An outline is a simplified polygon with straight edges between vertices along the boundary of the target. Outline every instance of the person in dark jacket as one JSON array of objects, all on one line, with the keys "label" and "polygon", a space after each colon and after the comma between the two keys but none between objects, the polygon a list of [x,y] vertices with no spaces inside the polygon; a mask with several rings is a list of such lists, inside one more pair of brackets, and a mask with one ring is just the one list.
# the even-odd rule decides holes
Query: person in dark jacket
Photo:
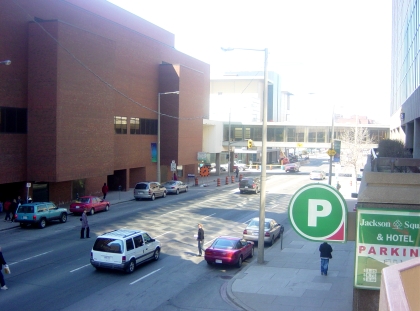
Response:
[{"label": "person in dark jacket", "polygon": [[17,203],[16,199],[13,199],[13,200],[10,206],[10,212],[11,222],[14,222],[14,216],[16,212],[18,206]]},{"label": "person in dark jacket", "polygon": [[333,250],[331,246],[327,242],[323,242],[320,246],[319,248],[321,260],[321,275],[325,275],[326,276],[328,272],[329,260],[330,259],[332,258],[332,254],[331,254]]},{"label": "person in dark jacket", "polygon": [[202,256],[202,251],[205,249],[203,248],[204,242],[204,231],[202,225],[203,224],[198,224],[198,235],[197,233],[198,248],[199,254],[196,256]]},{"label": "person in dark jacket", "polygon": [[80,220],[81,220],[82,223],[81,228],[81,234],[80,238],[83,239],[85,239],[84,238],[85,228],[86,230],[86,238],[90,238],[89,234],[90,232],[87,216],[87,210],[85,209]]},{"label": "person in dark jacket", "polygon": [[109,189],[106,183],[105,182],[102,188],[103,198],[104,201],[105,199],[107,194],[109,190]]},{"label": "person in dark jacket", "polygon": [[4,277],[2,273],[2,266],[7,264],[3,256],[1,246],[0,248],[0,289],[3,290],[7,290],[8,288],[5,283]]}]

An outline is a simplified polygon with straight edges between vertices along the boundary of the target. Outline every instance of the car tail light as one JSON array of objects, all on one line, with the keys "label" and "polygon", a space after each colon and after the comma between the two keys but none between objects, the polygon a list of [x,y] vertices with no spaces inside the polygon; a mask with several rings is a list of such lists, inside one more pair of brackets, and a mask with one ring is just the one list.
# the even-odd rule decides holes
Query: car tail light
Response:
[{"label": "car tail light", "polygon": [[252,185],[253,190],[256,186],[255,184],[252,184]]},{"label": "car tail light", "polygon": [[266,233],[265,231],[265,236],[268,237],[270,236],[270,232],[268,230]]},{"label": "car tail light", "polygon": [[36,220],[37,218],[37,216],[35,215],[33,215],[33,220]]},{"label": "car tail light", "polygon": [[125,263],[126,261],[126,256],[122,256],[122,263]]},{"label": "car tail light", "polygon": [[151,189],[150,188],[148,192],[150,196],[152,193]]}]

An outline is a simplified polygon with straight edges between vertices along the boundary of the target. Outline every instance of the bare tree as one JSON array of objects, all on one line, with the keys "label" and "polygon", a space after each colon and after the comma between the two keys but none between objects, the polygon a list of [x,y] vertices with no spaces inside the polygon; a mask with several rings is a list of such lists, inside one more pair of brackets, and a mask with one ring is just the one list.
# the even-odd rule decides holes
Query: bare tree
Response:
[{"label": "bare tree", "polygon": [[[354,171],[354,176],[358,177],[357,176],[357,172],[364,163],[363,159],[367,156],[362,152],[367,149],[370,149],[372,144],[374,143],[371,137],[367,128],[359,127],[353,127],[340,133],[338,136],[341,141],[341,150],[340,161],[342,165],[347,166],[353,167]],[[355,181],[355,188],[357,192],[357,183]]]}]

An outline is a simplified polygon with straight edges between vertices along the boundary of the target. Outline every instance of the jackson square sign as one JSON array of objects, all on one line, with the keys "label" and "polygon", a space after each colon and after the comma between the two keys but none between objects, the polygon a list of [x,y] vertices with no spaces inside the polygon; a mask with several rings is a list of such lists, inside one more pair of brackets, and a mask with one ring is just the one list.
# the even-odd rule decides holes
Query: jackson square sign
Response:
[{"label": "jackson square sign", "polygon": [[357,211],[357,230],[355,272],[355,287],[369,289],[379,289],[381,283],[382,269],[390,265],[402,262],[419,256],[420,250],[420,213],[404,210],[375,209],[359,207]]}]

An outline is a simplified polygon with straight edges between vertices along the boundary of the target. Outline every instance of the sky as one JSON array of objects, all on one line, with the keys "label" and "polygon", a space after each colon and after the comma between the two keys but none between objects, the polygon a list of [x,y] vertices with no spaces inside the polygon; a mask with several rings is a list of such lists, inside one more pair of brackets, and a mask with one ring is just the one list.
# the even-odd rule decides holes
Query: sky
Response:
[{"label": "sky", "polygon": [[302,117],[331,119],[332,111],[345,115],[365,115],[381,123],[388,123],[390,107],[392,18],[392,0],[211,0],[107,0],[176,35],[175,36],[175,49],[210,64],[211,76],[217,76],[230,71],[264,71],[264,52],[235,50],[230,52],[223,52],[221,47],[256,49],[269,49],[268,70],[277,72],[281,79],[281,90],[294,94],[292,100],[302,113]]}]

